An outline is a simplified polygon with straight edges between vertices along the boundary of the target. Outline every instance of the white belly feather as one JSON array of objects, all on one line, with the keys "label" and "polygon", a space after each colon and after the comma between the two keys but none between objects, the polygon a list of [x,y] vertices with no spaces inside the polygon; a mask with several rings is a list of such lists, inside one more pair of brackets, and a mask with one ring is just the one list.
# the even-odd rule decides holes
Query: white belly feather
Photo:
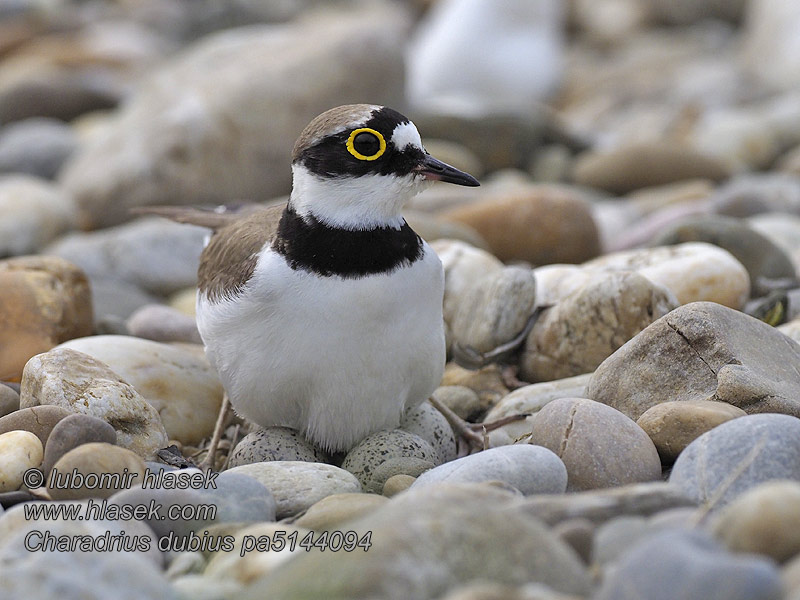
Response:
[{"label": "white belly feather", "polygon": [[388,275],[373,275],[358,279],[325,278],[300,270],[292,270],[280,256],[267,247],[262,251],[255,272],[240,296],[212,304],[200,295],[197,307],[198,326],[210,360],[217,369],[234,408],[241,415],[263,426],[282,425],[301,430],[309,439],[330,450],[346,450],[373,431],[396,427],[404,410],[425,400],[439,384],[446,360],[442,315],[443,276],[440,260],[426,243],[423,258]]}]

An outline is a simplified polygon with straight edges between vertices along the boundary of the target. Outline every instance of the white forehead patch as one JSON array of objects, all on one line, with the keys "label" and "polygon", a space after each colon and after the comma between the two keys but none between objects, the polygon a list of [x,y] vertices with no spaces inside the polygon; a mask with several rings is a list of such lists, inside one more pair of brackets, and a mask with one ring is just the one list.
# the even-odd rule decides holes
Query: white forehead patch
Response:
[{"label": "white forehead patch", "polygon": [[422,150],[424,150],[420,136],[416,127],[412,122],[408,122],[397,125],[391,135],[391,141],[398,150],[402,150],[406,147],[410,145]]}]

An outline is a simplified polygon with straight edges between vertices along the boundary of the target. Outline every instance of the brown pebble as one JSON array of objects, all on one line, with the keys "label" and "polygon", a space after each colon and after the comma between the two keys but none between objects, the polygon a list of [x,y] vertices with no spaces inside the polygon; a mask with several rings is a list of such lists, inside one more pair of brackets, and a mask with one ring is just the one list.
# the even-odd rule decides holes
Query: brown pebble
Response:
[{"label": "brown pebble", "polygon": [[387,497],[392,497],[408,489],[414,482],[417,478],[404,474],[397,474],[387,479],[383,488],[383,495]]},{"label": "brown pebble", "polygon": [[[63,455],[55,464],[48,478],[47,490],[53,500],[77,500],[91,498],[108,498],[121,489],[125,489],[142,482],[146,469],[144,461],[133,452],[124,448],[106,443],[88,443],[77,447]],[[135,474],[136,478],[128,476]]]},{"label": "brown pebble", "polygon": [[74,413],[64,408],[53,405],[45,405],[23,408],[1,418],[0,419],[0,434],[15,430],[24,430],[36,434],[46,448],[46,442],[52,430],[59,421]]},{"label": "brown pebble", "polygon": [[0,261],[0,367],[0,380],[19,380],[26,362],[34,355],[45,352],[60,343],[73,338],[91,335],[93,323],[92,303],[88,279],[83,271],[68,261],[54,256],[23,256]]},{"label": "brown pebble", "polygon": [[723,402],[709,401],[673,401],[655,405],[640,416],[637,423],[648,435],[655,445],[663,464],[672,464],[680,453],[693,441],[702,434],[723,423],[746,414],[742,409]]},{"label": "brown pebble", "polygon": [[569,263],[581,263],[600,254],[599,234],[588,203],[566,187],[542,185],[491,197],[444,211],[441,217],[472,227],[488,244],[493,254],[503,261],[521,260],[534,264]]},{"label": "brown pebble", "polygon": [[604,404],[583,398],[559,398],[545,405],[534,417],[530,443],[546,447],[558,455],[567,467],[568,475],[568,491],[578,491],[619,486],[632,483],[652,481],[661,479],[661,464],[656,449],[648,436],[634,421],[615,409]]},{"label": "brown pebble", "polygon": [[0,383],[0,418],[19,410],[19,405],[20,397],[18,392],[10,386]]}]

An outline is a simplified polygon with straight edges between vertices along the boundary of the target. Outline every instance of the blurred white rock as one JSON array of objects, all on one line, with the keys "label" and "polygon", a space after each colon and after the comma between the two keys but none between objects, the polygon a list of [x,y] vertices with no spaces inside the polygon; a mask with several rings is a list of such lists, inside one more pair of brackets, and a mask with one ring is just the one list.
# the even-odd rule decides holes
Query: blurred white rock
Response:
[{"label": "blurred white rock", "polygon": [[536,103],[550,97],[558,88],[563,77],[565,9],[562,0],[443,0],[436,3],[419,26],[409,45],[407,56],[407,97],[414,108],[470,115],[492,112],[532,113]]},{"label": "blurred white rock", "polygon": [[746,67],[755,78],[778,90],[791,90],[800,85],[800,11],[800,3],[796,0],[750,0],[746,13],[741,59]]}]

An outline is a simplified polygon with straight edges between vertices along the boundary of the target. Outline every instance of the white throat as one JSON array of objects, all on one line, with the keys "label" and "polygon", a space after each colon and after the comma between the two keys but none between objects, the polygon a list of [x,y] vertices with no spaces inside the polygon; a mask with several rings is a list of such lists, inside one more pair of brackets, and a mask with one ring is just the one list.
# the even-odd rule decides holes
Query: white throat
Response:
[{"label": "white throat", "polygon": [[312,216],[328,226],[353,230],[365,230],[383,227],[401,228],[404,222],[400,211],[407,201],[433,183],[420,177],[412,175],[401,177],[390,175],[366,175],[359,177],[325,178],[314,175],[300,164],[293,164],[292,168],[293,174],[293,187],[289,203],[298,214],[304,217]]}]

